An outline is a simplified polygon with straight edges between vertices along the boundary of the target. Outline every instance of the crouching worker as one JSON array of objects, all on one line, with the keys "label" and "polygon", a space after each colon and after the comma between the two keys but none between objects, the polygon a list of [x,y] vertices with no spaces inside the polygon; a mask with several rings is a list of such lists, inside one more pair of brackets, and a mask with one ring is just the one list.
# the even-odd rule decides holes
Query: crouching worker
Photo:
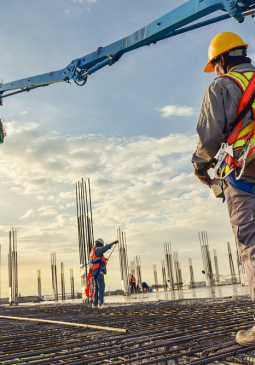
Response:
[{"label": "crouching worker", "polygon": [[90,261],[92,273],[93,281],[93,301],[92,308],[97,307],[101,309],[105,308],[106,306],[104,303],[104,298],[105,286],[104,275],[106,275],[106,269],[107,261],[103,254],[113,246],[113,245],[118,243],[118,241],[114,241],[114,242],[105,246],[104,245],[104,240],[100,238],[95,241],[95,245],[92,249],[90,255]]}]

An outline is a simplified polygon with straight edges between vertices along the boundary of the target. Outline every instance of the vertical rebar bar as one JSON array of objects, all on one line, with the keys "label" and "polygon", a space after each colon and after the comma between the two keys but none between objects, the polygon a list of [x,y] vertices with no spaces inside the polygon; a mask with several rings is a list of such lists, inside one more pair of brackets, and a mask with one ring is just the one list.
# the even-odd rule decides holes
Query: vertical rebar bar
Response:
[{"label": "vertical rebar bar", "polygon": [[231,243],[227,242],[228,252],[229,259],[230,269],[231,276],[232,282],[232,284],[236,284],[236,276],[234,266],[232,255],[230,244]]},{"label": "vertical rebar bar", "polygon": [[210,255],[208,239],[207,232],[198,232],[201,250],[202,258],[204,269],[205,276],[206,286],[210,287],[214,285],[213,275],[211,259]]},{"label": "vertical rebar bar", "polygon": [[215,268],[215,281],[216,285],[220,285],[220,279],[219,268],[218,263],[217,252],[215,248],[213,251],[214,260]]},{"label": "vertical rebar bar", "polygon": [[191,288],[195,288],[195,283],[194,274],[192,262],[191,258],[189,258],[189,262],[190,278],[190,286]]},{"label": "vertical rebar bar", "polygon": [[158,291],[158,284],[157,269],[156,264],[153,264],[154,279],[155,287],[155,291],[159,292]]},{"label": "vertical rebar bar", "polygon": [[164,245],[165,257],[165,258],[167,269],[168,280],[170,289],[173,290],[174,290],[175,286],[174,273],[173,256],[172,255],[171,242],[168,243],[164,242],[163,245]]},{"label": "vertical rebar bar", "polygon": [[65,288],[64,270],[64,264],[65,263],[61,262],[61,291],[62,301],[66,299]]},{"label": "vertical rebar bar", "polygon": [[165,264],[164,260],[161,261],[162,269],[163,285],[164,291],[167,291],[167,286],[166,271]]},{"label": "vertical rebar bar", "polygon": [[37,276],[38,296],[41,300],[42,298],[41,283],[41,270],[38,270],[37,272]]},{"label": "vertical rebar bar", "polygon": [[73,269],[70,269],[70,279],[71,295],[71,299],[75,299],[74,286],[74,280],[73,273]]}]

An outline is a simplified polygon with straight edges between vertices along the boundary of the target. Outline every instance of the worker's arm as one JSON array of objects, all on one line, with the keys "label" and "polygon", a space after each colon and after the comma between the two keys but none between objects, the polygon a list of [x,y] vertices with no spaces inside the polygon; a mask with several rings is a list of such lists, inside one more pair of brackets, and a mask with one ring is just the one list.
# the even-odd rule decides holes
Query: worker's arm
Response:
[{"label": "worker's arm", "polygon": [[[192,158],[193,165],[196,170],[201,170],[210,164],[220,148],[221,144],[224,140],[227,121],[225,111],[224,102],[230,103],[227,105],[232,105],[232,101],[229,95],[227,95],[227,89],[221,87],[219,81],[215,80],[207,89],[205,93],[196,129],[199,137],[197,149]],[[223,93],[225,94],[223,98]]]},{"label": "worker's arm", "polygon": [[101,247],[97,247],[95,250],[95,254],[97,257],[101,257],[102,255],[112,247],[111,244],[108,244],[108,245]]},{"label": "worker's arm", "polygon": [[105,246],[101,247],[97,247],[95,251],[96,256],[100,257],[113,246],[113,245],[118,243],[118,241],[115,241]]}]

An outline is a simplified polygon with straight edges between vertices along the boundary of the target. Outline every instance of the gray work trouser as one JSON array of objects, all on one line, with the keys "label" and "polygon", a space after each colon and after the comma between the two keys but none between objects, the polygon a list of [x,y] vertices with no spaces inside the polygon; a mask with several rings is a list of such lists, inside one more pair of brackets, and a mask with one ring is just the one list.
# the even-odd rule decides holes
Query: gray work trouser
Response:
[{"label": "gray work trouser", "polygon": [[230,222],[235,236],[240,254],[244,262],[252,301],[255,303],[255,218],[255,195],[243,191],[236,188],[227,180],[224,180],[223,187],[226,201],[230,218]]}]

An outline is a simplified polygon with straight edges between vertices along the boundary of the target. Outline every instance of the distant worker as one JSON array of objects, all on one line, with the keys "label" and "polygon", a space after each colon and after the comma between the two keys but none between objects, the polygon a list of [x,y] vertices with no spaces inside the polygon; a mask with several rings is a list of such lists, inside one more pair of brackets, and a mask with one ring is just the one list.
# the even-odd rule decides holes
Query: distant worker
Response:
[{"label": "distant worker", "polygon": [[130,281],[131,289],[131,294],[133,291],[133,289],[136,294],[136,280],[134,276],[132,274],[131,277]]},{"label": "distant worker", "polygon": [[[197,125],[197,131],[199,138],[197,149],[192,158],[195,176],[203,183],[211,187],[207,172],[213,166],[214,158],[219,150],[218,161],[215,170],[216,175],[222,178],[227,176],[218,187],[224,195],[228,209],[230,220],[240,254],[245,264],[252,302],[255,303],[255,199],[254,191],[255,185],[255,142],[254,129],[255,105],[254,101],[255,93],[255,68],[251,63],[251,59],[247,57],[247,51],[248,45],[236,34],[229,32],[218,34],[211,42],[208,53],[208,62],[205,68],[205,72],[215,72],[218,77],[207,87]],[[237,333],[236,340],[239,344],[246,346],[255,345],[255,325],[250,331],[242,330]]]},{"label": "distant worker", "polygon": [[106,269],[107,261],[103,254],[113,246],[113,245],[118,243],[118,241],[115,241],[108,245],[104,246],[104,241],[100,238],[95,241],[95,245],[92,249],[90,255],[90,263],[91,269],[90,267],[91,274],[93,278],[93,301],[92,308],[97,307],[103,310],[106,306],[104,303],[105,283],[104,279],[104,275],[106,275]]},{"label": "distant worker", "polygon": [[142,285],[142,290],[146,292],[148,291],[149,293],[149,288],[146,282],[144,282],[140,285]]}]

